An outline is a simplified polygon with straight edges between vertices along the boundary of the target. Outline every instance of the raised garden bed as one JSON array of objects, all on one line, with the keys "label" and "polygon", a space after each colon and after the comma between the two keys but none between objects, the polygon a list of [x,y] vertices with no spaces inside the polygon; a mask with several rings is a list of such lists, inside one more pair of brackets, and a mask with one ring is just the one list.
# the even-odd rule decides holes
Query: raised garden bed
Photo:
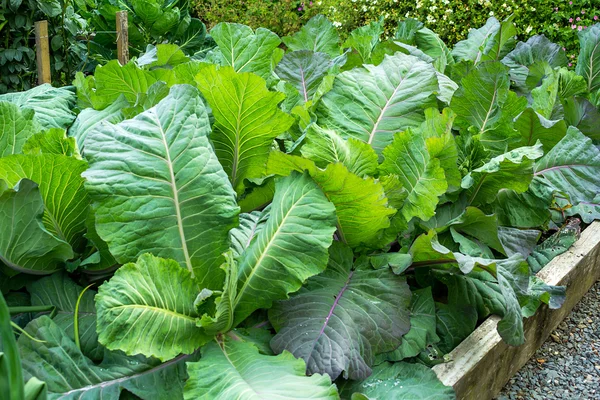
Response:
[{"label": "raised garden bed", "polygon": [[458,399],[490,399],[497,395],[510,378],[530,359],[535,352],[546,340],[550,334],[569,313],[591,287],[600,277],[600,222],[595,222],[582,232],[580,239],[565,253],[555,258],[536,275],[548,284],[567,287],[566,300],[561,308],[552,310],[546,305],[542,305],[535,315],[524,320],[525,344],[517,347],[508,346],[497,333],[498,316],[491,316],[449,354],[451,361],[447,363],[438,365],[433,368],[440,380],[446,385],[454,387]]}]

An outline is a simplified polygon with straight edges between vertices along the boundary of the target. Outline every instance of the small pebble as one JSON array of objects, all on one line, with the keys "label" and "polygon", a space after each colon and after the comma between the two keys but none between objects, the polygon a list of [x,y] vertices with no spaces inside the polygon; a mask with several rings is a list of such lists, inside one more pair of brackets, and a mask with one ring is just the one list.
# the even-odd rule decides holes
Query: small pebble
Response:
[{"label": "small pebble", "polygon": [[574,399],[589,400],[600,400],[600,282],[597,282],[575,307],[570,314],[558,327],[528,362],[507,384],[495,400],[569,400]]}]

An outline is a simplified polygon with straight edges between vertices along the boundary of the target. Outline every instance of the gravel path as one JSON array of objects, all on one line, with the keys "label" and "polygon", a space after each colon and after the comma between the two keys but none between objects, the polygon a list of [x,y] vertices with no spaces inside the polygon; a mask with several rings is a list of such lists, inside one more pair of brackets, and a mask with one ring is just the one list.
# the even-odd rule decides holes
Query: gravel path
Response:
[{"label": "gravel path", "polygon": [[570,314],[551,335],[550,337],[528,362],[506,385],[496,400],[513,400],[517,399],[542,400],[600,399],[600,282],[597,282]]}]

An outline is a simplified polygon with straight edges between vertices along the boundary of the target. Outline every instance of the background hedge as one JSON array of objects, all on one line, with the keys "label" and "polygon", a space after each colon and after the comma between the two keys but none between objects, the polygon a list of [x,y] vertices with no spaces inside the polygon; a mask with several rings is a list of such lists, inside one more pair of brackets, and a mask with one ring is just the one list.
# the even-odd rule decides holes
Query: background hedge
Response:
[{"label": "background hedge", "polygon": [[254,27],[262,26],[268,28],[282,36],[298,30],[300,26],[313,16],[319,13],[325,14],[339,30],[343,38],[353,29],[384,16],[386,25],[386,31],[388,35],[395,30],[398,20],[410,17],[420,20],[429,28],[437,32],[447,44],[451,45],[467,37],[469,30],[484,25],[487,19],[492,15],[501,20],[511,15],[514,16],[520,39],[537,34],[544,34],[553,42],[562,44],[570,58],[575,59],[578,46],[577,31],[600,20],[600,2],[596,0],[553,1],[543,0],[392,0],[327,0],[303,2],[284,0],[277,1],[265,0],[193,0],[198,17],[210,27],[221,21],[238,22]]}]

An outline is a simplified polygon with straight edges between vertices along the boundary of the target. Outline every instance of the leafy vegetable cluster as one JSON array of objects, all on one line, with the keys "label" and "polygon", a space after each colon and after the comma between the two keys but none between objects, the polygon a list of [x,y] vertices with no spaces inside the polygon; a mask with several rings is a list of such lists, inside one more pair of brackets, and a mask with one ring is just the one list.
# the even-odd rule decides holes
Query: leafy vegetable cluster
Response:
[{"label": "leafy vegetable cluster", "polygon": [[[450,50],[435,33],[410,20],[400,24],[395,40],[381,41],[382,25],[376,22],[358,29],[342,44],[331,22],[318,15],[292,36],[280,38],[266,29],[221,22],[209,32],[216,45],[194,61],[174,44],[158,45],[124,67],[115,60],[97,68],[93,76],[78,75],[73,87],[39,86],[26,92],[0,96],[0,300],[0,371],[4,398],[103,399],[222,399],[453,398],[452,389],[442,385],[428,366],[438,363],[490,313],[501,316],[498,332],[509,345],[523,344],[523,317],[531,316],[542,302],[558,309],[564,299],[564,288],[548,286],[533,274],[575,241],[581,220],[587,224],[600,217],[600,114],[600,24],[583,30],[577,71],[569,71],[563,50],[540,35],[516,44],[514,24],[493,18]],[[10,325],[20,329],[15,343]]]}]

